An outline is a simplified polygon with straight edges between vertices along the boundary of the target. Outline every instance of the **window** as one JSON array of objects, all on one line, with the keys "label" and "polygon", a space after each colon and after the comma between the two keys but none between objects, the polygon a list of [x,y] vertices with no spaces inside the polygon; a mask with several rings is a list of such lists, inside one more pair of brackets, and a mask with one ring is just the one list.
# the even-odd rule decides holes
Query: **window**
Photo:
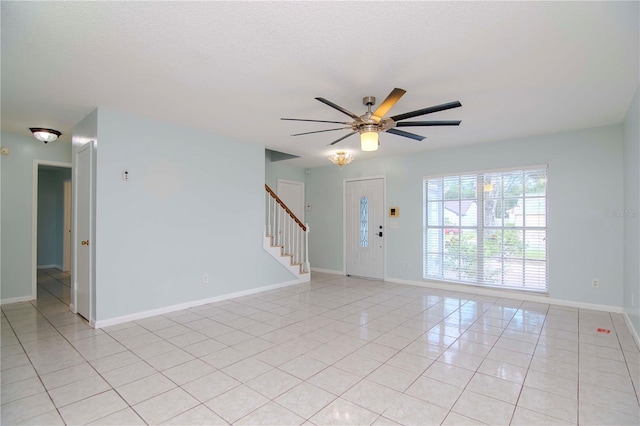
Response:
[{"label": "window", "polygon": [[528,169],[495,171],[447,176],[429,177],[424,179],[424,278],[451,281],[481,285],[523,289],[544,292],[547,288],[547,202],[546,195],[547,179],[546,166]]},{"label": "window", "polygon": [[360,200],[360,243],[362,248],[368,248],[368,199],[366,196],[362,196]]}]

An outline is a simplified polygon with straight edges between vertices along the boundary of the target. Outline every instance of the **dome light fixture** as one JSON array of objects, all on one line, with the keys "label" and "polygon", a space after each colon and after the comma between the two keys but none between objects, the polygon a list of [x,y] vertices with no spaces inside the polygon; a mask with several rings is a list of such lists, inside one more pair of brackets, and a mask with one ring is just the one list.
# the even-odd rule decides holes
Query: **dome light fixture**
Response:
[{"label": "dome light fixture", "polygon": [[343,151],[339,151],[334,154],[328,157],[329,160],[336,165],[337,165],[342,169],[343,166],[350,163],[354,160],[354,156],[350,154]]},{"label": "dome light fixture", "polygon": [[35,138],[42,142],[46,144],[53,141],[57,140],[62,133],[58,131],[53,129],[41,128],[29,128]]}]

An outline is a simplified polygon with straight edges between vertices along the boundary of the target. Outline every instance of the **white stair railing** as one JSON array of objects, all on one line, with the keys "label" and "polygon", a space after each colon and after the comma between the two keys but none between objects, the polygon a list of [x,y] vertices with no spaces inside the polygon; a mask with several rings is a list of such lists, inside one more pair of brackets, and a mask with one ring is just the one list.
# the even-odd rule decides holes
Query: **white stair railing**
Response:
[{"label": "white stair railing", "polygon": [[309,272],[310,266],[308,255],[308,239],[309,229],[308,224],[303,224],[295,215],[273,191],[269,186],[265,184],[266,196],[266,222],[265,235],[272,238],[272,246],[278,246],[282,247],[282,254],[286,256],[291,256],[291,261],[292,265],[300,265],[300,269],[302,273]]}]

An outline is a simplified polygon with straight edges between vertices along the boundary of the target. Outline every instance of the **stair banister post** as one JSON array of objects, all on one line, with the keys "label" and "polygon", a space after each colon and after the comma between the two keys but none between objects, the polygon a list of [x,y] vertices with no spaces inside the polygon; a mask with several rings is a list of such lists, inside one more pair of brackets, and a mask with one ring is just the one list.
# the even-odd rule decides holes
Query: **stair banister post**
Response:
[{"label": "stair banister post", "polygon": [[305,223],[306,230],[304,233],[304,240],[305,245],[304,254],[304,271],[311,273],[310,272],[309,254],[308,243],[308,235],[310,231],[310,229],[308,223]]}]

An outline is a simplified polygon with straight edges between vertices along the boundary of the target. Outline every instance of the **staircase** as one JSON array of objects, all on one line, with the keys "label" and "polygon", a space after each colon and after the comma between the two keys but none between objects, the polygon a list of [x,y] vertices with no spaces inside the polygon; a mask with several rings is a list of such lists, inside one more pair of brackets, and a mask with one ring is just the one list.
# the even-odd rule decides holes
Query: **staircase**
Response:
[{"label": "staircase", "polygon": [[303,224],[295,215],[273,191],[269,186],[265,184],[266,196],[266,206],[264,244],[264,249],[268,252],[295,275],[301,281],[310,281],[310,266],[308,258],[308,240],[309,228],[307,224]]}]

